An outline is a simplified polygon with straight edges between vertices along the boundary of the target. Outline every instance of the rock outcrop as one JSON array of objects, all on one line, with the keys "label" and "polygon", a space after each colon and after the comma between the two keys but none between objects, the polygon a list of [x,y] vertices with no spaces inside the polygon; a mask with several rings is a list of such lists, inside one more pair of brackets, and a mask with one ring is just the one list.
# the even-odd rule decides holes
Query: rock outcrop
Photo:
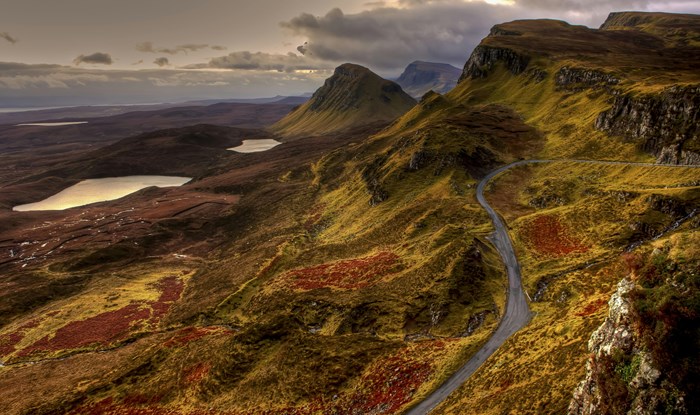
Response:
[{"label": "rock outcrop", "polygon": [[466,64],[459,80],[461,82],[466,79],[471,79],[486,78],[491,70],[495,67],[496,63],[502,62],[508,70],[515,75],[522,73],[527,67],[530,61],[530,57],[525,55],[520,54],[513,50],[508,48],[495,47],[484,45],[479,45],[474,50]]},{"label": "rock outcrop", "polygon": [[610,109],[600,114],[594,124],[597,129],[621,137],[638,142],[641,148],[657,156],[660,163],[675,164],[696,164],[700,158],[700,84],[691,86],[675,86],[665,89],[660,94],[621,95],[614,98]]},{"label": "rock outcrop", "polygon": [[567,90],[576,91],[592,88],[592,89],[601,88],[610,89],[610,87],[620,83],[620,79],[614,75],[597,70],[564,66],[555,75],[555,82],[558,88]]},{"label": "rock outcrop", "polygon": [[[678,414],[686,413],[682,396],[669,397],[661,382],[662,374],[649,353],[645,351],[636,329],[630,300],[628,294],[635,289],[635,283],[628,279],[623,279],[609,301],[609,314],[605,321],[590,337],[588,346],[591,356],[587,364],[587,375],[575,390],[568,411],[568,415],[593,415],[613,413],[623,413],[639,415],[649,415],[661,413],[668,409]],[[616,387],[626,391],[626,400],[615,395]]]}]

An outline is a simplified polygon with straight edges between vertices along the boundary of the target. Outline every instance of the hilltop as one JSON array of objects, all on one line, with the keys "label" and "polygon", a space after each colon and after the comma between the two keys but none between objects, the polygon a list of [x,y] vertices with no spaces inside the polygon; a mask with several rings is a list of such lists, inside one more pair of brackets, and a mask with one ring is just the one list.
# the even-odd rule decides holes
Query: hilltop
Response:
[{"label": "hilltop", "polygon": [[362,66],[351,64],[344,64],[335,69],[334,73],[313,95],[310,99],[271,127],[272,131],[284,135],[317,135],[346,130],[354,127],[377,123],[387,123],[396,119],[415,105],[415,100],[405,93],[398,84],[384,79]]}]

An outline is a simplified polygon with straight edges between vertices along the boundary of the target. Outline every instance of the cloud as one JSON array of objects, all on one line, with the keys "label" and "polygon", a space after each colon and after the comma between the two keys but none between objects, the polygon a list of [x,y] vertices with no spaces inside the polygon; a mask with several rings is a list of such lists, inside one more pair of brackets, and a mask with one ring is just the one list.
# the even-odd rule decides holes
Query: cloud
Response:
[{"label": "cloud", "polygon": [[297,51],[303,55],[306,55],[308,51],[308,42],[305,42],[304,44],[297,47]]},{"label": "cloud", "polygon": [[97,52],[89,55],[80,55],[74,59],[73,63],[77,66],[83,63],[89,64],[93,64],[110,65],[114,62],[110,54],[101,52]]},{"label": "cloud", "polygon": [[329,75],[331,71],[289,72],[270,71],[200,70],[176,68],[124,69],[110,69],[82,66],[46,65],[0,62],[0,106],[12,106],[17,104],[42,106],[53,105],[81,105],[150,102],[156,100],[164,102],[176,102],[188,99],[222,99],[234,97],[248,98],[281,94],[295,95],[316,90]]},{"label": "cloud", "polygon": [[12,44],[14,44],[18,42],[18,39],[14,37],[7,32],[0,32],[0,38],[3,39]]},{"label": "cloud", "polygon": [[374,69],[395,70],[417,59],[462,64],[473,49],[494,24],[503,20],[505,9],[480,2],[463,2],[448,1],[428,4],[418,4],[405,8],[387,7],[374,9],[355,14],[345,14],[338,8],[332,9],[324,16],[317,17],[306,13],[301,14],[286,22],[282,22],[281,26],[295,36],[306,38],[308,42],[299,50],[321,61],[342,62],[348,61],[368,65]]},{"label": "cloud", "polygon": [[143,42],[136,45],[135,49],[140,52],[151,53],[161,53],[173,55],[181,53],[187,54],[190,52],[196,52],[196,51],[208,48],[219,51],[226,50],[226,46],[203,44],[184,44],[173,47],[155,47],[152,42],[148,41],[147,42]]},{"label": "cloud", "polygon": [[76,87],[84,86],[90,83],[100,83],[109,82],[109,77],[103,74],[84,73],[54,72],[43,74],[19,74],[11,76],[0,76],[0,89],[19,90],[30,88],[31,89],[43,88],[50,89],[68,89]]},{"label": "cloud", "polygon": [[513,0],[509,2],[453,0],[396,0],[392,1],[377,1],[364,4],[371,9],[347,15],[340,8],[335,8],[320,16],[304,13],[279,24],[292,36],[304,38],[306,42],[296,50],[319,61],[336,62],[356,62],[381,71],[397,71],[413,60],[439,61],[459,65],[464,63],[475,46],[486,36],[493,25],[511,20],[533,18],[552,18],[566,20],[574,24],[584,24],[597,28],[612,10],[656,10],[672,4],[684,4],[685,10],[693,10],[699,7],[700,1],[692,0]]},{"label": "cloud", "polygon": [[616,0],[613,2],[609,0],[518,0],[516,4],[527,7],[535,7],[545,9],[550,9],[564,11],[570,11],[593,10],[597,8],[604,8],[612,11],[612,9],[619,10],[625,10],[645,8],[653,1],[647,0]]},{"label": "cloud", "polygon": [[154,60],[153,63],[160,67],[166,66],[170,65],[169,59],[166,57],[159,57]]},{"label": "cloud", "polygon": [[208,68],[225,69],[250,70],[286,72],[291,72],[299,70],[309,70],[330,69],[332,65],[292,53],[284,54],[274,54],[262,52],[238,51],[221,57],[213,58],[206,64],[191,65],[187,68],[196,69]]}]

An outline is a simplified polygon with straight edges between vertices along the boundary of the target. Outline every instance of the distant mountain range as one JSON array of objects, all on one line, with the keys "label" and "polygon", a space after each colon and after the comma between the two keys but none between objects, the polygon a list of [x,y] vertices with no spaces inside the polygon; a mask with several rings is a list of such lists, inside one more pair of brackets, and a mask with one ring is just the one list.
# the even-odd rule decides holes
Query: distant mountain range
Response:
[{"label": "distant mountain range", "polygon": [[415,61],[408,65],[402,74],[396,81],[407,93],[414,97],[419,98],[427,92],[431,90],[442,94],[447,92],[455,87],[462,72],[462,70],[449,64],[420,61]]}]

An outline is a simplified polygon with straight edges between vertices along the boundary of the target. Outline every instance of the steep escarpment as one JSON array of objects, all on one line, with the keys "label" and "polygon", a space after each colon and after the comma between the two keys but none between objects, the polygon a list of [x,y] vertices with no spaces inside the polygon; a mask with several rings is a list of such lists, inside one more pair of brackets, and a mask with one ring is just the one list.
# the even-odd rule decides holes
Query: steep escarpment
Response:
[{"label": "steep escarpment", "polygon": [[385,80],[364,67],[348,63],[337,67],[333,75],[314,94],[311,99],[271,127],[272,131],[287,136],[318,135],[345,130],[355,127],[376,123],[387,123],[399,117],[415,105],[415,100],[403,91],[399,85],[391,81]]},{"label": "steep escarpment", "polygon": [[654,154],[660,163],[679,164],[700,164],[700,84],[689,86],[673,86],[665,89],[659,93],[634,95],[630,94],[616,96],[613,100],[611,109],[601,113],[594,123],[597,129],[638,142],[641,148]]},{"label": "steep escarpment", "polygon": [[[463,101],[480,104],[497,103],[511,106],[524,116],[525,120],[543,131],[548,140],[545,150],[549,156],[606,158],[613,156],[630,159],[645,152],[662,163],[677,164],[692,164],[698,162],[698,111],[700,74],[696,68],[700,66],[700,46],[694,40],[700,16],[633,13],[613,14],[600,30],[553,20],[523,20],[496,25],[475,50],[465,65],[458,85],[451,94]],[[685,36],[686,42],[678,41]]]},{"label": "steep escarpment", "polygon": [[470,79],[485,78],[498,62],[502,63],[513,75],[517,75],[523,72],[527,67],[530,60],[529,56],[520,54],[510,49],[479,45],[476,48],[465,65],[464,70],[459,80]]}]

